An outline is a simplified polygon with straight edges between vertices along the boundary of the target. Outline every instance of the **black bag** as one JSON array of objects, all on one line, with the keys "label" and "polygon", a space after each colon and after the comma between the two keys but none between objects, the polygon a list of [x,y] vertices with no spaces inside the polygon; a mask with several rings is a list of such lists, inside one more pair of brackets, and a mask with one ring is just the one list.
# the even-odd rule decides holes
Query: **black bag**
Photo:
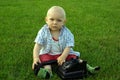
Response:
[{"label": "black bag", "polygon": [[86,63],[88,62],[84,61],[81,63],[80,63],[78,59],[72,59],[68,61],[65,62],[65,64],[64,62],[62,66],[58,66],[58,70],[57,73],[59,77],[63,80],[77,79],[81,79],[85,76],[87,71],[86,70]]}]

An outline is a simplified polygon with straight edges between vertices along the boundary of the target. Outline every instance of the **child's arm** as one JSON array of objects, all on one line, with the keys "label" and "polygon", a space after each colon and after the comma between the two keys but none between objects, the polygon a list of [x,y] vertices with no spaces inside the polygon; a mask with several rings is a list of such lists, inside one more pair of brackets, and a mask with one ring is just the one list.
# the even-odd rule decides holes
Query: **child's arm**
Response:
[{"label": "child's arm", "polygon": [[66,47],[60,57],[57,58],[57,61],[59,65],[62,65],[63,63],[63,61],[64,63],[70,51],[70,47]]},{"label": "child's arm", "polygon": [[39,54],[41,47],[41,45],[36,43],[33,50],[33,60],[32,69],[34,69],[34,64],[38,64],[36,63],[41,61],[39,59]]}]

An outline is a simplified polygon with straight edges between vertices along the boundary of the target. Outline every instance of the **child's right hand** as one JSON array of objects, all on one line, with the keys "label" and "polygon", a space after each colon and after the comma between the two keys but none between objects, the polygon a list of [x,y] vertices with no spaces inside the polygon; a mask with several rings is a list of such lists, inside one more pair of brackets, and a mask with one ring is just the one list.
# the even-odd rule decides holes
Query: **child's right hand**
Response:
[{"label": "child's right hand", "polygon": [[32,68],[34,71],[34,67],[35,63],[37,66],[39,62],[40,64],[40,62],[39,58],[35,58],[33,61]]}]

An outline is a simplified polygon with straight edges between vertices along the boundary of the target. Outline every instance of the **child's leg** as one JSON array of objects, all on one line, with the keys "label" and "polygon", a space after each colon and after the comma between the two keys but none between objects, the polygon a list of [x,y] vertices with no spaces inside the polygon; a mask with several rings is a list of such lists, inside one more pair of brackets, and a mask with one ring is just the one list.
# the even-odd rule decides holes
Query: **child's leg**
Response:
[{"label": "child's leg", "polygon": [[43,79],[48,79],[52,77],[52,74],[51,65],[47,65],[45,66],[43,67],[45,68],[40,68],[40,69],[37,76]]},{"label": "child's leg", "polygon": [[98,66],[93,67],[88,64],[86,66],[88,71],[91,73],[93,73],[99,70],[101,68]]},{"label": "child's leg", "polygon": [[[86,64],[86,66],[87,70],[91,73],[95,73],[94,72],[99,70],[101,68],[98,66],[93,67],[88,64]],[[79,60],[81,64],[82,62],[84,61],[80,59]]]},{"label": "child's leg", "polygon": [[[41,78],[48,79],[51,77],[52,77],[52,70],[51,65],[45,65],[41,68],[40,69],[37,76]],[[41,64],[43,64],[52,60],[56,60],[57,59],[53,57],[55,56],[48,54],[42,54],[44,55],[40,55],[39,57]],[[51,64],[52,64],[52,63],[51,62]]]},{"label": "child's leg", "polygon": [[44,67],[50,74],[52,77],[52,70],[51,65],[45,65]]}]

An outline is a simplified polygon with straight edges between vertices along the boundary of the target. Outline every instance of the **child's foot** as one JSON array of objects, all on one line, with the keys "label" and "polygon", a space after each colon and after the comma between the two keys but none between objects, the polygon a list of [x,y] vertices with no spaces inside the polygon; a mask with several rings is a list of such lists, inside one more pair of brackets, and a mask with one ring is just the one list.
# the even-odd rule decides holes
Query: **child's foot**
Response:
[{"label": "child's foot", "polygon": [[51,78],[52,74],[53,73],[51,73],[45,69],[44,68],[40,68],[39,72],[38,72],[37,76],[43,79],[47,79]]},{"label": "child's foot", "polygon": [[95,73],[95,72],[100,70],[100,67],[99,66],[93,67],[91,67],[91,66],[87,64],[87,68],[88,72],[92,74]]},{"label": "child's foot", "polygon": [[95,68],[95,72],[96,71],[100,70],[100,66],[96,66]]}]

